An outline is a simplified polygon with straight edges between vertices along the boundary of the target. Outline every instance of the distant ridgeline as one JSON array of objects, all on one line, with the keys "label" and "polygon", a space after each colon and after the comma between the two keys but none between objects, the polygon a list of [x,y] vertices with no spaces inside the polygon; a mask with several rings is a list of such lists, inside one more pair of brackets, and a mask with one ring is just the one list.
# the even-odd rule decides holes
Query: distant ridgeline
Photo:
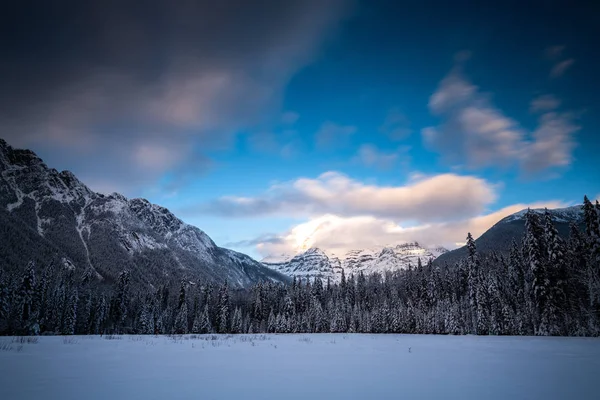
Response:
[{"label": "distant ridgeline", "polygon": [[105,285],[103,290],[97,290],[91,273],[56,267],[37,268],[32,263],[21,273],[4,273],[0,278],[0,333],[24,335],[42,333],[71,334],[126,333],[149,334],[295,332],[352,332],[505,335],[553,335],[598,336],[600,332],[600,205],[592,203],[585,197],[582,209],[584,230],[574,222],[566,239],[560,237],[551,213],[526,212],[523,237],[513,237],[508,255],[492,252],[479,254],[472,236],[468,235],[465,257],[450,265],[417,262],[416,267],[382,274],[342,276],[339,282],[294,280],[291,285],[262,279],[247,289],[232,290],[230,284],[210,281],[203,285],[182,281],[179,290],[170,290],[167,284],[148,291],[132,285],[129,270],[120,273],[114,285]]}]

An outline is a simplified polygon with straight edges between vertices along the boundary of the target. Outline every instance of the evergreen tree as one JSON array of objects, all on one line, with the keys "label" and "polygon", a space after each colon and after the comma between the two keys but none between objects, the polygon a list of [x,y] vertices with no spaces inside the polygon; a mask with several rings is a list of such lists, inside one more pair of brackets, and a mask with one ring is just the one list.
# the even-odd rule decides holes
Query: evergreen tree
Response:
[{"label": "evergreen tree", "polygon": [[188,334],[188,313],[187,304],[184,300],[177,314],[175,322],[175,333],[180,334]]},{"label": "evergreen tree", "polygon": [[242,320],[242,314],[239,308],[237,307],[236,307],[233,314],[231,332],[234,333],[243,333]]},{"label": "evergreen tree", "polygon": [[600,237],[600,224],[598,220],[598,211],[590,201],[587,196],[584,196],[583,209],[584,216],[584,220],[586,227],[586,233],[588,237],[592,237],[596,238]]},{"label": "evergreen tree", "polygon": [[7,332],[9,323],[9,303],[10,305],[9,298],[10,294],[9,293],[8,280],[5,273],[0,268],[0,334]]},{"label": "evergreen tree", "polygon": [[186,282],[182,281],[180,286],[179,299],[178,306],[178,310],[182,308],[182,307],[186,302],[186,298],[185,283]]},{"label": "evergreen tree", "polygon": [[77,289],[73,289],[68,297],[65,307],[64,320],[62,334],[65,335],[72,335],[75,333],[75,329],[77,317],[77,313],[78,295]]},{"label": "evergreen tree", "polygon": [[151,309],[151,304],[148,303],[143,305],[140,317],[140,333],[145,334],[154,334],[154,322]]},{"label": "evergreen tree", "polygon": [[115,318],[114,322],[117,333],[122,333],[124,328],[128,310],[129,300],[129,294],[130,272],[126,270],[120,273],[118,282],[117,295],[114,310],[115,314]]},{"label": "evergreen tree", "polygon": [[100,333],[100,334],[104,333],[108,305],[107,304],[105,295],[102,295],[98,304],[96,312],[95,324],[96,328],[96,334]]},{"label": "evergreen tree", "polygon": [[208,333],[213,333],[213,327],[211,323],[209,310],[208,305],[207,303],[204,308],[203,312],[201,316],[201,321],[200,326],[199,333],[207,334]]},{"label": "evergreen tree", "polygon": [[274,333],[276,329],[276,317],[275,317],[273,309],[271,308],[267,323],[267,332],[270,333]]},{"label": "evergreen tree", "polygon": [[226,282],[221,288],[219,296],[219,310],[218,319],[219,333],[227,333],[229,326],[229,316],[230,312],[229,295],[228,283]]},{"label": "evergreen tree", "polygon": [[567,274],[567,270],[565,248],[564,244],[557,231],[552,219],[551,215],[546,208],[544,215],[544,231],[547,253],[547,264],[548,282],[548,301],[545,313],[548,314],[541,319],[548,322],[548,335],[560,335],[564,333],[563,329],[565,317],[564,310],[567,300],[566,296]]},{"label": "evergreen tree", "polygon": [[39,332],[39,326],[37,326],[37,318],[34,307],[35,291],[36,286],[34,264],[30,263],[21,281],[21,284],[19,289],[20,315],[20,331],[24,334],[30,334]]},{"label": "evergreen tree", "polygon": [[469,231],[467,238],[467,244],[468,256],[467,260],[468,282],[469,303],[470,309],[470,318],[471,322],[470,333],[478,333],[478,328],[480,324],[479,319],[480,315],[480,306],[478,302],[480,282],[479,277],[479,261],[477,254],[475,242]]},{"label": "evergreen tree", "polygon": [[528,266],[532,277],[532,290],[531,294],[534,307],[534,331],[536,335],[548,335],[551,322],[547,310],[550,287],[550,282],[547,270],[545,257],[543,257],[544,251],[542,231],[537,214],[531,210],[527,210],[525,223],[526,231],[524,243]]}]

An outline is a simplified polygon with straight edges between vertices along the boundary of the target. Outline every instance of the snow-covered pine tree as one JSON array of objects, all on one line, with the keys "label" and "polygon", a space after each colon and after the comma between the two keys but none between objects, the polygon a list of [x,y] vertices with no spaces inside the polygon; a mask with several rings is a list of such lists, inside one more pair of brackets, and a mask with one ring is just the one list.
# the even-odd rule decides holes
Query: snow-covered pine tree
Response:
[{"label": "snow-covered pine tree", "polygon": [[524,242],[524,248],[528,266],[532,279],[531,297],[534,308],[533,312],[534,330],[535,335],[549,335],[549,323],[547,310],[550,287],[550,282],[547,270],[547,266],[543,242],[543,231],[536,213],[528,209],[525,218],[525,226],[526,230]]},{"label": "snow-covered pine tree", "polygon": [[49,309],[51,306],[49,292],[50,282],[54,272],[54,270],[51,266],[44,269],[37,289],[38,299],[37,303],[38,305],[38,316],[40,324],[40,331],[46,331],[48,327],[47,327],[49,315],[50,314]]},{"label": "snow-covered pine tree", "polygon": [[202,321],[202,317],[203,313],[202,312],[198,312],[195,317],[193,321],[191,333],[195,334],[199,334],[203,332],[201,332]]},{"label": "snow-covered pine tree", "polygon": [[590,237],[600,237],[600,227],[598,211],[590,201],[587,196],[584,196],[583,206],[584,220],[586,227],[586,234]]},{"label": "snow-covered pine tree", "polygon": [[92,294],[90,290],[86,290],[86,292],[82,299],[82,303],[80,309],[78,313],[78,320],[77,327],[76,331],[80,334],[89,334],[91,325],[92,301]]},{"label": "snow-covered pine tree", "polygon": [[188,334],[188,314],[187,303],[185,300],[181,303],[181,307],[177,313],[175,321],[175,333],[180,334]]},{"label": "snow-covered pine tree", "polygon": [[[598,210],[589,200],[585,195],[583,205],[584,219],[586,227],[586,237],[589,259],[587,276],[589,290],[590,306],[596,310],[600,310],[600,219]],[[595,312],[600,316],[600,311]]]},{"label": "snow-covered pine tree", "polygon": [[242,315],[241,311],[239,307],[236,307],[233,314],[231,330],[232,333],[243,333],[242,319]]},{"label": "snow-covered pine tree", "polygon": [[106,323],[107,307],[108,307],[105,295],[103,294],[101,297],[96,309],[95,318],[96,334],[100,334],[104,333]]},{"label": "snow-covered pine tree", "polygon": [[506,290],[507,294],[506,299],[512,309],[520,315],[525,313],[526,305],[524,268],[523,263],[522,252],[515,240],[513,238],[511,245],[508,262],[508,270]]},{"label": "snow-covered pine tree", "polygon": [[148,301],[148,303],[142,305],[141,313],[140,318],[140,333],[145,334],[154,334],[154,322],[152,316],[151,305]]},{"label": "snow-covered pine tree", "polygon": [[209,333],[213,333],[213,327],[210,318],[210,314],[208,304],[205,304],[204,310],[203,311],[201,315],[200,333],[205,334]]},{"label": "snow-covered pine tree", "polygon": [[124,328],[127,316],[129,303],[129,294],[130,274],[131,273],[127,270],[120,272],[118,283],[117,294],[115,306],[115,328],[117,333],[121,333]]},{"label": "snow-covered pine tree", "polygon": [[229,326],[230,311],[229,296],[229,292],[228,283],[226,282],[221,287],[219,294],[219,302],[218,325],[219,333],[227,333]]},{"label": "snow-covered pine tree", "polygon": [[180,310],[184,303],[186,303],[186,296],[185,283],[182,279],[180,286],[179,297],[177,309]]},{"label": "snow-covered pine tree", "polygon": [[270,333],[274,333],[276,329],[276,319],[273,308],[271,308],[268,318],[267,323],[267,332]]},{"label": "snow-covered pine tree", "polygon": [[548,315],[543,319],[548,321],[548,335],[560,335],[564,334],[565,308],[567,300],[566,296],[567,274],[566,256],[565,245],[553,223],[551,214],[545,208],[544,219],[544,235],[547,253],[547,270],[549,282],[548,293],[548,303],[545,311]]},{"label": "snow-covered pine tree", "polygon": [[9,293],[8,280],[4,271],[0,268],[0,333],[8,332],[9,318]]},{"label": "snow-covered pine tree", "polygon": [[30,262],[21,280],[21,283],[19,289],[19,302],[20,312],[19,331],[23,334],[32,334],[39,330],[36,313],[34,306],[36,282],[35,279],[35,265],[31,262]]},{"label": "snow-covered pine tree", "polygon": [[75,333],[75,329],[77,317],[77,313],[78,295],[77,289],[72,289],[68,297],[65,307],[64,320],[62,334],[65,335],[72,335]]},{"label": "snow-covered pine tree", "polygon": [[467,234],[467,245],[468,255],[467,259],[468,283],[469,312],[471,325],[469,329],[469,333],[478,334],[478,312],[479,308],[478,301],[478,295],[480,283],[479,274],[479,262],[475,242],[470,232]]}]

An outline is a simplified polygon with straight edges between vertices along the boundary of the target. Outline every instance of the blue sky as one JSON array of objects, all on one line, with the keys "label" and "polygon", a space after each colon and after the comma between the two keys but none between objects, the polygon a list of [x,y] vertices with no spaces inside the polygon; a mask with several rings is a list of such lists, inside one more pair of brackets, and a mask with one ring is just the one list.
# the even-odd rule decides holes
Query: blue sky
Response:
[{"label": "blue sky", "polygon": [[[2,119],[6,139],[13,145],[32,148],[52,167],[72,170],[95,190],[145,197],[206,231],[216,241],[259,258],[270,253],[295,252],[312,245],[338,250],[413,240],[450,247],[460,244],[469,230],[478,236],[502,217],[529,205],[556,207],[580,202],[584,194],[596,199],[600,193],[600,169],[597,165],[599,117],[600,63],[593,40],[600,35],[593,4],[581,2],[531,2],[527,8],[516,2],[488,5],[464,2],[354,2],[334,1],[262,2],[260,6],[233,1],[219,8],[204,2],[176,11],[168,2],[155,1],[142,12],[134,0],[99,10],[84,5],[46,10],[31,16],[27,10],[15,10],[14,25],[7,28],[17,40],[8,43],[3,70],[8,71]],[[56,21],[43,16],[55,13],[65,19]],[[87,24],[70,24],[75,17]],[[22,19],[33,23],[23,28]]]}]

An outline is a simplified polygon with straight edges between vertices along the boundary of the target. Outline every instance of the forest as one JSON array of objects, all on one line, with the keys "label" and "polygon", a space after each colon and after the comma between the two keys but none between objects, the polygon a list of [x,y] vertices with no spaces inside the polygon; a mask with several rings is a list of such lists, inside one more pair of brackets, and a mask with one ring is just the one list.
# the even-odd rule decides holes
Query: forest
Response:
[{"label": "forest", "polygon": [[569,238],[560,238],[549,212],[541,215],[530,210],[526,214],[526,232],[522,238],[515,238],[509,252],[480,254],[471,235],[467,235],[468,257],[453,265],[440,265],[428,260],[403,270],[381,274],[342,276],[340,282],[294,279],[290,285],[265,281],[246,289],[231,289],[227,282],[165,282],[157,287],[149,285],[149,290],[135,291],[131,288],[129,271],[123,270],[114,284],[97,283],[92,275],[50,265],[40,267],[30,263],[20,275],[0,270],[0,335],[168,334],[207,333],[317,333],[326,332],[509,335],[574,336],[598,336],[600,332],[600,204],[592,204],[586,196],[583,205],[583,225],[572,224]]}]

